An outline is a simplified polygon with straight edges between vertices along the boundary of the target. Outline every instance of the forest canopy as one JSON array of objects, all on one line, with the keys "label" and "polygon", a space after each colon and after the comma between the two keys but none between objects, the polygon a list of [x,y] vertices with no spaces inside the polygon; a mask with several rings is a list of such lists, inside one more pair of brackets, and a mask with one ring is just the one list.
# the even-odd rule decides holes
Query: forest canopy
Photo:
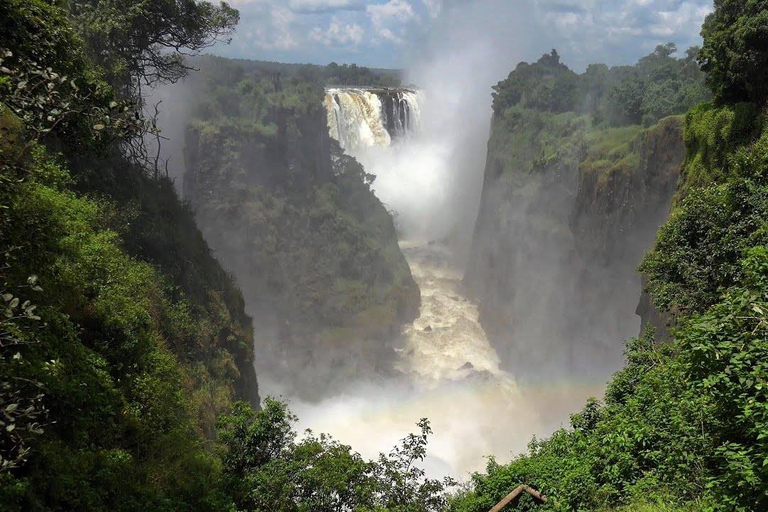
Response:
[{"label": "forest canopy", "polygon": [[704,83],[704,76],[697,61],[700,48],[689,48],[683,58],[676,58],[677,48],[673,42],[658,46],[653,53],[640,59],[636,65],[609,67],[603,64],[591,64],[583,74],[577,74],[562,63],[556,50],[544,55],[535,64],[520,63],[508,77],[493,87],[493,109],[496,114],[502,114],[510,107],[520,107],[556,113],[571,112],[593,115],[596,122],[612,126],[639,124],[649,126],[664,117],[683,113],[695,105],[710,98],[711,94]]}]

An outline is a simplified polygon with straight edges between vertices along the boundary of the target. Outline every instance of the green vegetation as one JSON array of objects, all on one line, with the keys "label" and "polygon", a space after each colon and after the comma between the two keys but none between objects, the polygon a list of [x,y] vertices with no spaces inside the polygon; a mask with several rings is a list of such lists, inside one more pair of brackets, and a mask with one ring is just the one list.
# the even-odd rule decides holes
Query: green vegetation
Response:
[{"label": "green vegetation", "polygon": [[178,199],[169,181],[151,179],[145,169],[124,158],[118,148],[143,132],[146,123],[134,112],[134,98],[118,99],[101,68],[87,58],[89,52],[57,2],[14,0],[0,4],[0,224],[0,287],[3,317],[0,329],[0,506],[4,510],[219,510],[229,505],[218,485],[221,464],[210,449],[218,414],[230,410],[236,398],[258,402],[252,355],[252,327],[238,290],[210,253],[187,208]]},{"label": "green vegetation", "polygon": [[[547,510],[622,510],[628,512],[768,509],[768,128],[764,106],[763,2],[719,2],[705,25],[703,59],[717,103],[695,106],[683,119],[687,153],[671,215],[641,266],[655,307],[674,320],[673,340],[659,344],[652,331],[626,345],[627,364],[610,382],[603,401],[590,400],[567,428],[529,444],[529,451],[503,466],[491,458],[486,473],[473,475],[471,486],[447,498],[451,483],[427,479],[420,467],[431,430],[426,420],[389,453],[372,462],[326,436],[298,435],[286,404],[268,398],[257,412],[252,326],[239,291],[215,259],[171,183],[125,155],[148,125],[136,112],[135,80],[174,80],[186,65],[164,50],[179,43],[199,49],[228,32],[238,16],[233,9],[204,2],[140,2],[135,13],[117,1],[8,0],[0,3],[0,488],[2,510],[112,510],[485,511],[521,482],[548,494]],[[282,342],[335,344],[380,335],[410,316],[419,299],[396,243],[391,217],[370,192],[371,176],[327,140],[319,96],[326,81],[354,82],[375,76],[362,68],[330,66],[318,77],[305,66],[290,77],[211,58],[190,134],[192,167],[185,184],[209,236],[236,270],[255,277],[253,289],[287,312]],[[632,68],[610,70],[596,65],[580,76],[569,71],[554,52],[533,65],[521,65],[497,90],[489,172],[518,198],[534,198],[537,187],[556,189],[578,178],[584,189],[603,190],[661,161],[666,174],[675,152],[663,144],[679,133],[682,112],[703,97],[693,51],[679,61],[668,44]],[[541,210],[530,222],[563,237],[569,232],[559,219]],[[137,29],[157,44],[126,44]],[[518,509],[532,511],[536,505],[524,497]],[[137,23],[149,13],[158,14],[151,24]],[[153,59],[159,76],[145,66]]]},{"label": "green vegetation", "polygon": [[759,0],[746,1],[734,0],[715,0],[715,10],[706,19],[702,29],[704,44],[699,59],[708,75],[706,80],[718,101],[727,103],[748,102],[763,106],[768,98],[768,44],[768,13],[764,2]]},{"label": "green vegetation", "polygon": [[211,46],[219,40],[226,40],[233,31],[239,20],[239,13],[223,1],[218,6],[208,1],[184,0],[180,2],[173,0],[68,0],[64,5],[68,5],[73,23],[84,40],[91,60],[105,72],[107,80],[120,91],[129,94],[136,100],[134,88],[165,82],[175,82],[192,70],[184,61],[185,55],[193,54]]},{"label": "green vegetation", "polygon": [[[300,391],[315,396],[326,386],[344,381],[348,375],[371,370],[387,349],[387,340],[418,313],[419,292],[397,243],[392,217],[370,189],[373,179],[356,160],[346,155],[328,135],[323,83],[299,76],[287,78],[257,67],[247,71],[239,62],[218,58],[201,59],[200,78],[192,84],[197,100],[192,106],[192,120],[187,131],[185,195],[194,208],[207,240],[246,290],[246,300],[257,321],[275,328],[262,332],[261,341],[274,344],[269,352],[286,354],[294,374],[292,382]],[[303,371],[308,360],[313,362],[313,372]]]},{"label": "green vegetation", "polygon": [[255,413],[240,403],[231,415],[223,416],[220,423],[226,487],[233,497],[239,510],[274,510],[284,512],[333,512],[338,510],[412,512],[440,511],[445,505],[444,489],[453,484],[448,478],[445,482],[427,479],[417,463],[425,458],[428,436],[432,433],[427,419],[419,421],[420,433],[407,435],[389,454],[383,454],[375,461],[365,461],[348,446],[342,445],[324,435],[316,436],[309,431],[299,441],[291,425],[297,420],[280,401],[266,399],[263,410]]},{"label": "green vegetation", "polygon": [[673,43],[657,46],[653,53],[643,58],[634,66],[621,66],[610,68],[602,64],[591,64],[584,73],[579,76],[562,63],[556,51],[545,55],[534,64],[520,63],[509,77],[495,86],[493,107],[496,115],[502,114],[509,108],[515,106],[546,112],[561,113],[570,111],[592,115],[597,123],[612,126],[622,126],[636,124],[650,125],[667,116],[681,114],[698,103],[709,98],[710,94],[704,85],[704,76],[697,63],[699,48],[689,48],[684,58],[677,59],[673,57],[677,50]]},{"label": "green vegetation", "polygon": [[[656,308],[675,322],[670,343],[657,343],[652,329],[642,338],[627,343],[627,365],[610,380],[603,403],[591,399],[580,413],[572,416],[570,429],[561,429],[544,441],[533,439],[527,453],[502,466],[491,459],[485,474],[474,474],[471,489],[456,495],[448,508],[455,511],[485,511],[519,483],[533,485],[551,498],[545,509],[560,510],[643,510],[763,510],[768,508],[768,337],[768,238],[768,131],[762,106],[766,50],[759,33],[767,11],[763,2],[716,2],[716,10],[705,23],[702,59],[710,73],[708,80],[721,105],[703,104],[691,109],[685,117],[684,137],[688,151],[671,214],[639,269],[648,276],[648,291]],[[577,132],[567,130],[559,136],[590,144],[581,172],[618,172],[626,165],[631,168],[635,129],[625,128],[574,138]],[[548,123],[557,118],[559,130],[577,118],[547,115]],[[503,118],[521,115],[508,107]],[[563,78],[567,72],[561,69],[552,75]],[[729,103],[749,99],[753,103]]]}]

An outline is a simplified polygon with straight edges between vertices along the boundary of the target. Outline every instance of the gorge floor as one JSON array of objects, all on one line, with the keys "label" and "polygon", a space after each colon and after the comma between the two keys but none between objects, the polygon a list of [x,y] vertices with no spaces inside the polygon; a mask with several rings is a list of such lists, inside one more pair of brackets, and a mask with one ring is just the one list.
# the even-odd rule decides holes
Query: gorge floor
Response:
[{"label": "gorge floor", "polygon": [[401,247],[422,293],[422,304],[419,318],[405,328],[397,352],[395,367],[402,377],[384,382],[360,381],[350,385],[344,393],[326,399],[319,403],[291,403],[303,427],[311,426],[317,432],[327,432],[369,458],[389,449],[408,433],[415,430],[415,424],[421,417],[429,418],[434,432],[424,466],[431,477],[449,476],[462,480],[471,472],[483,469],[488,455],[494,454],[501,463],[523,451],[533,435],[547,435],[562,424],[567,424],[569,415],[590,396],[601,396],[602,386],[589,383],[565,382],[553,377],[546,385],[522,386],[499,366],[499,359],[478,321],[477,306],[462,293],[461,271],[453,266],[450,251],[442,245],[417,242],[401,242]]}]

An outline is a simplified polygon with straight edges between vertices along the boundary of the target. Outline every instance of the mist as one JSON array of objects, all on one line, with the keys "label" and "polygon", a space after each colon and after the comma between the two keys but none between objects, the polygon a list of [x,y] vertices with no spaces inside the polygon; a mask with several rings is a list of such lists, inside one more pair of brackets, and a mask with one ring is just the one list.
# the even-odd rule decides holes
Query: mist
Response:
[{"label": "mist", "polygon": [[[232,264],[228,266],[244,289],[247,311],[254,317],[257,330],[256,363],[261,395],[284,396],[300,419],[300,427],[329,433],[369,458],[389,449],[413,429],[420,417],[430,418],[434,432],[426,467],[433,478],[448,474],[460,479],[484,467],[488,454],[504,462],[524,450],[533,435],[544,436],[568,422],[568,418],[588,397],[602,394],[604,380],[619,367],[623,337],[636,333],[639,323],[630,305],[640,288],[627,290],[615,304],[625,310],[618,321],[612,309],[599,318],[581,319],[582,337],[588,337],[590,328],[600,332],[600,343],[585,343],[577,358],[585,364],[573,366],[574,340],[568,338],[568,326],[579,313],[564,314],[572,304],[552,299],[560,295],[574,298],[576,282],[570,281],[567,255],[573,251],[572,242],[544,244],[523,227],[517,233],[519,244],[530,244],[529,258],[516,263],[516,275],[529,275],[518,284],[530,295],[510,303],[526,316],[525,329],[512,334],[493,333],[490,340],[479,320],[482,315],[477,289],[469,294],[464,278],[476,238],[476,222],[481,201],[491,121],[491,88],[522,60],[531,60],[552,48],[535,46],[531,33],[541,27],[527,19],[531,3],[489,2],[446,2],[437,18],[408,52],[404,82],[421,90],[420,133],[386,147],[368,147],[352,153],[376,179],[372,190],[394,215],[401,246],[423,295],[420,317],[387,343],[393,350],[376,362],[386,371],[349,377],[336,374],[330,358],[308,356],[300,375],[290,374],[281,363],[284,354],[269,353],[279,342],[280,325],[263,312],[263,304],[250,299],[248,268]],[[162,154],[180,191],[184,173],[184,131],[189,120],[188,107],[195,97],[193,78],[184,83],[153,91],[149,105],[162,100],[159,122],[163,133]],[[510,215],[524,225],[530,204],[520,202]],[[222,261],[240,261],[244,256],[217,252]],[[554,194],[542,197],[561,202],[573,199]],[[551,259],[537,260],[539,250],[554,254]],[[487,263],[474,261],[475,269],[487,270]],[[607,289],[600,299],[612,300]],[[319,397],[313,387],[323,389]]]}]

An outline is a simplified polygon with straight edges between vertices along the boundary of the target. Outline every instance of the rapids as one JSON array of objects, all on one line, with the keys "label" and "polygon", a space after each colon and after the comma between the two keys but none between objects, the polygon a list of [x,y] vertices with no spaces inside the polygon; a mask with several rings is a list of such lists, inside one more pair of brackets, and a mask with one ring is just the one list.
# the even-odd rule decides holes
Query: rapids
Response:
[{"label": "rapids", "polygon": [[425,465],[429,476],[437,478],[447,474],[463,481],[470,472],[484,469],[486,456],[494,454],[501,463],[523,451],[533,435],[546,435],[559,426],[576,404],[601,391],[600,387],[583,383],[561,383],[555,379],[548,385],[522,389],[512,376],[499,368],[499,359],[477,320],[477,306],[461,292],[461,271],[452,265],[450,251],[442,245],[422,242],[400,242],[422,294],[420,317],[405,329],[398,347],[395,367],[402,377],[385,381],[352,383],[344,394],[330,398],[318,404],[292,403],[292,407],[301,419],[301,424],[332,435],[369,458],[389,449],[408,433],[415,431],[415,423],[422,417],[429,418],[434,431]]},{"label": "rapids", "polygon": [[[350,154],[358,159],[368,172],[376,175],[373,191],[396,215],[401,248],[423,297],[419,318],[404,328],[399,340],[393,340],[395,353],[391,377],[383,378],[375,376],[350,383],[343,393],[316,403],[291,402],[291,406],[301,420],[301,425],[328,433],[370,459],[389,449],[410,432],[414,432],[419,418],[429,418],[434,432],[424,466],[431,478],[449,475],[460,480],[485,467],[485,457],[493,453],[503,463],[524,450],[533,435],[547,435],[564,422],[577,405],[602,392],[602,383],[560,381],[555,377],[531,387],[524,387],[500,367],[500,360],[478,320],[478,306],[462,292],[462,270],[448,246],[428,241],[445,239],[455,221],[449,188],[456,161],[452,148],[455,144],[439,120],[426,125],[426,98],[420,91],[347,88],[326,90],[329,134]],[[432,114],[441,112],[433,107]]]}]

